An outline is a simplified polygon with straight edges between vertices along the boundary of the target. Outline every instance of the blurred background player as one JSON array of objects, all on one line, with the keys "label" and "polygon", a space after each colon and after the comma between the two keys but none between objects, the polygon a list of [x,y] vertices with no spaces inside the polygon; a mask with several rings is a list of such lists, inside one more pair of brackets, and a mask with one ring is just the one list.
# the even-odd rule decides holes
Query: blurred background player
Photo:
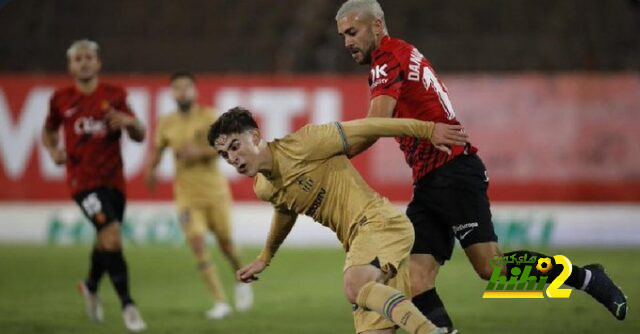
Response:
[{"label": "blurred background player", "polygon": [[258,126],[248,110],[237,107],[225,113],[212,125],[208,136],[209,142],[228,163],[235,167],[238,173],[254,178],[254,191],[261,200],[270,202],[275,209],[266,245],[257,259],[237,272],[237,278],[245,282],[257,280],[256,275],[264,270],[293,227],[299,214],[304,214],[334,231],[347,253],[343,273],[345,295],[349,302],[358,306],[353,312],[356,333],[394,333],[396,325],[411,333],[445,333],[446,329],[436,328],[405,296],[410,297],[408,256],[414,239],[414,235],[410,222],[385,199],[369,187],[347,158],[354,146],[374,138],[402,135],[420,137],[441,145],[466,143],[466,135],[460,132],[461,126],[411,120],[369,119],[306,126],[284,138],[268,142],[262,139]]},{"label": "blurred background player", "polygon": [[[56,165],[66,165],[68,186],[72,196],[98,232],[91,256],[89,273],[85,281],[77,284],[85,299],[88,316],[95,321],[103,321],[103,309],[97,293],[100,280],[104,272],[108,273],[122,305],[125,327],[131,331],[142,331],[147,327],[130,295],[127,266],[122,251],[121,228],[126,201],[120,140],[123,129],[133,141],[142,142],[145,136],[145,128],[135,117],[126,101],[126,93],[123,88],[99,82],[98,75],[101,68],[98,43],[87,40],[80,40],[72,43],[67,52],[69,72],[75,81],[74,85],[57,90],[50,100],[50,106],[42,134],[43,143]],[[64,132],[64,147],[59,141],[59,126]]]},{"label": "blurred background player", "polygon": [[[489,179],[484,164],[476,153],[477,149],[469,145],[453,147],[450,154],[444,153],[428,141],[405,137],[397,140],[413,173],[414,189],[413,198],[406,211],[414,226],[416,238],[411,257],[411,268],[413,301],[424,314],[437,325],[452,328],[453,325],[435,288],[435,282],[440,266],[451,257],[456,238],[458,239],[474,269],[482,279],[489,280],[493,270],[489,260],[496,254],[503,255],[498,245],[491,218],[490,205],[487,193]],[[338,33],[344,38],[344,44],[357,64],[370,65],[369,83],[370,93],[369,117],[413,118],[428,121],[460,124],[456,117],[445,86],[436,76],[433,67],[414,46],[402,40],[389,37],[382,8],[376,0],[348,0],[339,9],[336,16]],[[607,275],[601,265],[595,264],[582,267],[573,265],[572,272],[565,284],[585,291],[601,303],[619,320],[624,320],[627,311],[626,297]],[[515,251],[504,255],[548,257],[550,256],[530,251]],[[553,262],[554,268],[546,274],[551,281],[560,274],[562,268]],[[374,139],[355,149],[356,153],[364,151],[377,140]],[[503,275],[510,275],[511,265],[503,267]],[[539,276],[544,275],[536,270],[531,275]]]},{"label": "blurred background player", "polygon": [[[217,118],[215,111],[197,104],[198,94],[194,77],[190,72],[180,71],[171,75],[171,87],[178,109],[160,119],[155,133],[154,148],[146,170],[146,180],[149,187],[154,190],[157,180],[155,173],[164,149],[168,147],[172,149],[176,165],[174,191],[181,225],[186,239],[197,260],[197,266],[207,287],[211,293],[215,305],[206,314],[207,318],[216,319],[224,318],[232,312],[217,271],[206,245],[207,230],[213,232],[220,248],[234,270],[238,270],[241,266],[240,260],[233,244],[230,219],[230,210],[232,203],[230,190],[227,181],[217,168],[217,154],[207,143],[207,132],[209,127]],[[237,310],[245,311],[252,307],[253,301],[251,286],[244,283],[237,283],[235,290],[235,304]]]}]

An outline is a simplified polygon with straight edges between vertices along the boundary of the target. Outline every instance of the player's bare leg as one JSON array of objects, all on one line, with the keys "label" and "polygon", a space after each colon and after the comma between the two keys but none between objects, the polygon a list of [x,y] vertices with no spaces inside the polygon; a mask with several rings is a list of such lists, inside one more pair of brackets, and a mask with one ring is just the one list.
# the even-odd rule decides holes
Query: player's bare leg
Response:
[{"label": "player's bare leg", "polygon": [[423,312],[426,317],[436,325],[441,327],[445,327],[454,332],[453,323],[446,310],[445,307],[436,290],[435,286],[436,278],[439,272],[440,264],[432,254],[410,254],[410,275],[412,295],[412,302]]},{"label": "player's bare leg", "polygon": [[410,259],[410,273],[412,296],[416,296],[434,288],[435,286],[435,280],[440,268],[439,262],[430,254],[411,254]]},{"label": "player's bare leg", "polygon": [[[229,236],[224,233],[214,230],[213,232],[217,239],[218,244],[222,252],[233,268],[235,272],[241,268],[241,262],[237,250]],[[235,309],[241,312],[248,311],[253,305],[253,293],[251,285],[243,282],[237,282],[235,288]]]},{"label": "player's bare leg", "polygon": [[197,266],[202,278],[211,294],[214,301],[214,304],[212,308],[206,312],[206,316],[211,319],[221,319],[227,317],[232,311],[226,296],[216,268],[207,249],[204,235],[199,234],[190,237],[188,240],[189,245],[193,253],[197,260]]},{"label": "player's bare leg", "polygon": [[[465,253],[479,277],[485,280],[490,280],[494,268],[491,264],[491,259],[496,255],[503,256],[502,252],[499,248],[496,242],[483,242],[481,243],[477,243],[469,246],[464,249]],[[503,266],[501,275],[507,275],[507,268]]]},{"label": "player's bare leg", "polygon": [[391,287],[381,283],[385,277],[382,271],[373,265],[358,265],[347,268],[344,273],[344,292],[349,302],[365,309],[375,311],[410,333],[445,333],[446,331],[438,328],[429,321],[401,292]]},{"label": "player's bare leg", "polygon": [[[606,273],[602,265],[596,264],[592,264],[580,267],[573,264],[571,274],[564,284],[586,292],[603,305],[619,320],[624,320],[628,309],[627,299],[622,291],[611,279]],[[538,277],[543,276],[548,276],[548,282],[553,281],[561,272],[563,268],[555,265],[554,259],[550,256],[532,251],[523,250],[505,253],[503,254],[496,242],[487,242],[485,243],[479,243],[468,246],[465,250],[466,254],[479,276],[485,280],[490,280],[493,268],[490,264],[491,258],[497,254],[501,256],[514,256],[518,258],[525,255],[529,257],[534,256],[538,258],[551,258],[553,267],[547,274],[539,272],[536,268],[532,268],[530,275]],[[502,275],[506,275],[509,279],[511,268],[516,267],[525,266],[522,264],[510,263],[502,267]]]},{"label": "player's bare leg", "polygon": [[226,240],[218,238],[217,240],[220,249],[225,257],[229,262],[233,268],[234,272],[241,268],[241,262],[238,253],[231,240]]},{"label": "player's bare leg", "polygon": [[115,222],[111,222],[98,232],[97,239],[98,248],[102,251],[103,257],[103,262],[110,277],[113,285],[121,302],[123,310],[123,318],[125,325],[129,331],[135,332],[139,332],[146,329],[146,324],[142,318],[129,293],[128,272],[126,263],[122,253],[121,229],[119,223]]}]

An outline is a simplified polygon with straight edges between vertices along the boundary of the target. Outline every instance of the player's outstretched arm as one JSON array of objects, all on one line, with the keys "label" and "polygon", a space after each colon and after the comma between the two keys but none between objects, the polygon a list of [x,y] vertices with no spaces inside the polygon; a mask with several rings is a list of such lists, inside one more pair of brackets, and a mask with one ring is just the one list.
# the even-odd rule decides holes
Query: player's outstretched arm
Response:
[{"label": "player's outstretched arm", "polygon": [[[389,118],[393,117],[393,113],[397,103],[396,99],[390,96],[386,95],[381,95],[372,99],[370,103],[368,112],[367,117],[385,117]],[[378,138],[372,138],[372,139],[351,145],[351,151],[349,155],[350,158],[366,150],[376,142]]]},{"label": "player's outstretched arm", "polygon": [[273,257],[290,232],[297,218],[297,214],[291,211],[279,209],[276,209],[273,216],[270,230],[265,247],[264,248],[257,259],[248,265],[242,268],[236,272],[236,278],[240,281],[247,283],[254,281],[258,279],[256,275],[263,271],[270,262]]},{"label": "player's outstretched arm", "polygon": [[344,136],[347,155],[356,155],[358,149],[364,144],[381,137],[412,137],[429,140],[438,148],[450,154],[448,146],[457,145],[465,145],[468,141],[468,135],[464,133],[462,126],[411,119],[403,119],[372,117],[339,123]]}]

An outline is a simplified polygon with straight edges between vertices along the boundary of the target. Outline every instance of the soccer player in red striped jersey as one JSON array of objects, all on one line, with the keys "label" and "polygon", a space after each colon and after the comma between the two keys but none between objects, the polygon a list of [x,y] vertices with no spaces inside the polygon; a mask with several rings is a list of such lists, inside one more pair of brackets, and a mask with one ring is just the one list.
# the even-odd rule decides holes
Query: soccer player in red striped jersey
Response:
[{"label": "soccer player in red striped jersey", "polygon": [[[103,321],[103,313],[101,303],[97,293],[100,279],[105,272],[109,275],[123,308],[123,319],[128,330],[136,332],[143,331],[147,327],[130,295],[127,266],[122,253],[121,227],[125,205],[125,185],[120,144],[121,133],[125,131],[133,141],[142,142],[145,136],[145,128],[136,118],[126,102],[126,93],[122,87],[99,82],[98,75],[101,66],[98,43],[87,40],[80,40],[73,43],[67,51],[69,72],[75,81],[74,85],[56,91],[50,101],[50,106],[42,134],[43,143],[56,164],[66,166],[68,187],[73,198],[96,229],[97,235],[91,258],[89,273],[85,281],[77,285],[85,299],[87,313],[93,321]],[[64,134],[64,144],[60,143],[59,134],[60,126]]]},{"label": "soccer player in red striped jersey", "polygon": [[[407,215],[413,223],[416,237],[411,256],[411,283],[414,303],[436,326],[454,328],[435,289],[435,279],[440,267],[451,257],[456,237],[460,243],[478,275],[485,280],[490,279],[493,269],[489,260],[497,254],[502,256],[491,219],[490,205],[487,193],[489,179],[484,164],[478,156],[476,148],[470,145],[452,147],[442,150],[428,141],[412,138],[396,138],[408,164],[412,168],[414,187],[413,198],[407,209]],[[416,47],[405,41],[390,37],[384,19],[384,13],[377,0],[349,0],[342,5],[336,15],[338,33],[344,40],[345,46],[356,63],[370,66],[369,83],[371,100],[368,117],[381,117],[413,118],[426,121],[460,124],[457,119],[445,85],[437,76],[433,67]],[[626,298],[622,292],[611,280],[600,265],[589,265],[580,267],[573,265],[571,275],[564,284],[584,290],[605,306],[617,319],[625,319],[627,309]],[[520,251],[503,254],[509,256],[531,255],[541,257],[548,257],[532,251]],[[546,274],[550,283],[561,271],[561,266],[557,266]],[[358,152],[363,151],[373,144],[375,140],[360,145]],[[511,268],[503,268],[502,275],[509,275]]]}]

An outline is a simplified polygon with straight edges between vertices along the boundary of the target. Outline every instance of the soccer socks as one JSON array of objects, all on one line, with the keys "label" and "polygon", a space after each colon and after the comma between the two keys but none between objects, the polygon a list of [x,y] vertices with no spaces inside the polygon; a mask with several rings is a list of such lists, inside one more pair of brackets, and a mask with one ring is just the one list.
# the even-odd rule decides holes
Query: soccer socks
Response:
[{"label": "soccer socks", "polygon": [[97,293],[98,287],[100,280],[106,269],[103,263],[103,257],[102,252],[94,247],[91,254],[90,261],[90,267],[89,271],[88,276],[85,282],[87,289],[93,294]]},{"label": "soccer socks", "polygon": [[[529,258],[536,255],[537,259],[544,258],[550,258],[553,268],[545,274],[542,273],[536,269],[535,265],[533,266],[529,275],[537,277],[547,276],[548,278],[547,282],[552,282],[563,270],[563,265],[557,265],[553,257],[543,254],[531,251],[522,250],[506,253],[503,255],[511,257],[510,256],[515,255],[515,259],[525,255]],[[569,286],[582,290],[586,287],[591,276],[591,273],[583,268],[572,264],[572,272],[568,279],[563,283]],[[523,271],[525,264],[507,263],[507,278],[511,278],[511,268],[518,267]]]},{"label": "soccer socks", "polygon": [[393,322],[411,334],[418,334],[429,333],[437,327],[427,319],[416,307],[413,303],[409,300],[399,291],[391,287],[372,281],[363,286],[358,293],[356,300],[356,304],[361,307],[374,311]]},{"label": "soccer socks", "polygon": [[433,288],[412,298],[413,303],[432,323],[438,327],[442,327],[453,328],[452,320],[450,318],[435,288]]},{"label": "soccer socks", "polygon": [[205,283],[213,298],[217,302],[228,302],[216,268],[213,264],[210,258],[209,252],[206,250],[196,255],[198,266],[199,271]]},{"label": "soccer socks", "polygon": [[128,275],[128,271],[126,263],[122,253],[122,251],[103,251],[103,256],[104,264],[114,287],[120,299],[123,308],[128,305],[134,303],[129,292]]}]

